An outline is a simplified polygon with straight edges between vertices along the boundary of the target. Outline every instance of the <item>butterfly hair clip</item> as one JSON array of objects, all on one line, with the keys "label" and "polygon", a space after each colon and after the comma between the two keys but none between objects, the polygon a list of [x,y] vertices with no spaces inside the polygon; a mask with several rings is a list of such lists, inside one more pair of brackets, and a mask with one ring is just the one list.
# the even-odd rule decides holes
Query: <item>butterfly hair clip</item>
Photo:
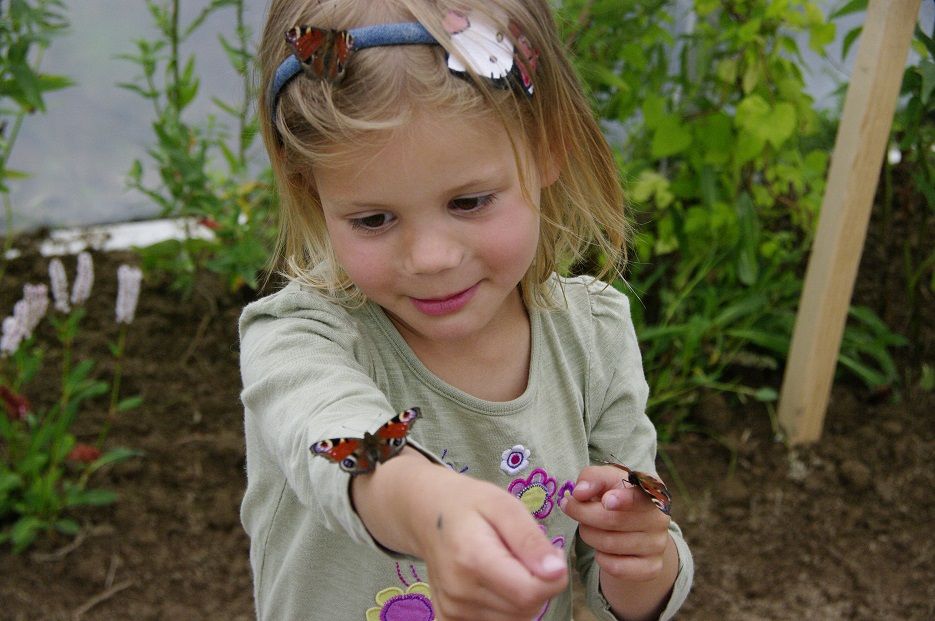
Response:
[{"label": "butterfly hair clip", "polygon": [[[355,51],[373,47],[403,45],[439,45],[439,41],[419,22],[406,22],[371,25],[347,30],[324,29],[308,25],[298,25],[285,32],[285,39],[293,52],[278,67],[267,91],[267,108],[273,113],[280,91],[294,78],[301,73],[320,80],[335,83],[343,78],[349,60]],[[510,22],[509,33],[517,43],[516,49],[508,36],[484,15],[470,15],[450,10],[442,22],[453,48],[457,49],[461,59],[448,54],[447,65],[452,73],[464,77],[468,76],[468,65],[475,74],[489,79],[497,86],[517,85],[528,95],[532,95],[533,89],[531,76],[538,62],[538,52],[534,49],[515,23]]]},{"label": "butterfly hair clip", "polygon": [[604,464],[613,466],[624,471],[627,474],[623,480],[626,485],[637,487],[643,491],[657,507],[661,511],[666,515],[670,515],[671,507],[671,496],[665,484],[659,479],[647,473],[634,470],[616,461],[612,461],[602,460]]},{"label": "butterfly hair clip", "polygon": [[421,415],[420,408],[414,407],[400,413],[384,424],[373,433],[366,432],[362,438],[346,437],[321,440],[309,447],[313,455],[323,457],[332,462],[337,463],[340,469],[352,475],[364,474],[374,471],[378,463],[382,463],[398,454],[406,444],[409,430],[412,425]]}]

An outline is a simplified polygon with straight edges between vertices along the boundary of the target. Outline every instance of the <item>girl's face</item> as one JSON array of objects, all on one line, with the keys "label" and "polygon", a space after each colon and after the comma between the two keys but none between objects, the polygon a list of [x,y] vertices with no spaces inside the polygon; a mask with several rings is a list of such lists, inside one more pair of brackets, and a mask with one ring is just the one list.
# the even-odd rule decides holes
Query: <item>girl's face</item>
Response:
[{"label": "girl's face", "polygon": [[420,114],[382,145],[354,147],[339,165],[313,170],[333,250],[340,264],[360,291],[384,309],[410,344],[455,345],[496,333],[496,328],[525,317],[518,285],[535,257],[539,233],[538,205],[544,181],[524,148],[522,153],[525,179],[531,205],[524,196],[511,143],[504,127],[494,119],[469,121],[441,114]]}]

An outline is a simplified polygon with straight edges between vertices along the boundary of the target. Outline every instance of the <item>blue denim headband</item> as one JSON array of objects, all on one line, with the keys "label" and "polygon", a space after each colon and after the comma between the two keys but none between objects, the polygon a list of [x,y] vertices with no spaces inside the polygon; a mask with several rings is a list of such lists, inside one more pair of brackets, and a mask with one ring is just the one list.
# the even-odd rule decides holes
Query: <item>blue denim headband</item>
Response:
[{"label": "blue denim headband", "polygon": [[[352,38],[352,49],[356,51],[362,49],[381,46],[402,45],[438,45],[438,41],[433,37],[423,25],[417,22],[379,24],[351,29],[347,32]],[[280,91],[295,77],[302,71],[302,62],[294,55],[290,55],[278,67],[268,90],[266,102],[271,115],[273,115]]]}]

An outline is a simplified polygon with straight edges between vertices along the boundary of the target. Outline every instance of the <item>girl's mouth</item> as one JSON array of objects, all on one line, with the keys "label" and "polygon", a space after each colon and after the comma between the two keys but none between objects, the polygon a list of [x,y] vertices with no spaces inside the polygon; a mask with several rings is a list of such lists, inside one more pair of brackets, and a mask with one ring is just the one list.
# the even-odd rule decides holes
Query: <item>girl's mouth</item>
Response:
[{"label": "girl's mouth", "polygon": [[428,299],[410,298],[417,310],[426,315],[437,316],[456,312],[462,308],[472,299],[478,288],[478,283],[471,287],[447,297],[442,298]]}]

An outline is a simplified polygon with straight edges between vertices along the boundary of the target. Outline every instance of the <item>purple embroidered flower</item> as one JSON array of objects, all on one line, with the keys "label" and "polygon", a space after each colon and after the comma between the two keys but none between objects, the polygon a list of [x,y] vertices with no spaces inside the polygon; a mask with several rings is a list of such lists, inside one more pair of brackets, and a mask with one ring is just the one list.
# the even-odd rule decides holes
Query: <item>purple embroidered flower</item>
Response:
[{"label": "purple embroidered flower", "polygon": [[563,498],[567,495],[571,495],[573,491],[575,486],[573,482],[566,480],[562,485],[557,494],[556,501],[561,507],[561,502]]},{"label": "purple embroidered flower", "polygon": [[554,505],[553,498],[556,492],[557,486],[555,479],[549,476],[545,470],[538,468],[531,472],[527,479],[519,478],[512,481],[508,488],[509,492],[521,500],[530,512],[538,519],[544,519],[549,515]]},{"label": "purple embroidered flower", "polygon": [[435,617],[430,594],[429,585],[423,582],[417,582],[408,586],[405,591],[398,587],[390,587],[382,590],[375,597],[376,606],[368,609],[365,616],[366,621],[432,621]]},{"label": "purple embroidered flower", "polygon": [[529,462],[530,450],[521,445],[517,444],[511,448],[504,450],[501,456],[501,462],[500,466],[501,470],[510,475],[514,475],[523,470],[527,467]]}]

